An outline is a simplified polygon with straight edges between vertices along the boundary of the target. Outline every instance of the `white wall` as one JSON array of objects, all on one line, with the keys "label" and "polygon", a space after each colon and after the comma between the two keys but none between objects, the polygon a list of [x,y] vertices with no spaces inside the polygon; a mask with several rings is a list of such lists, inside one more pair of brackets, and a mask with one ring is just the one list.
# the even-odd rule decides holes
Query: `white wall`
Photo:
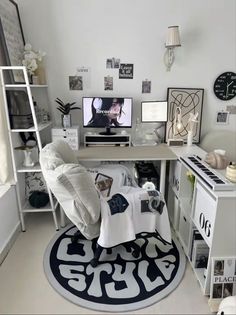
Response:
[{"label": "white wall", "polygon": [[[140,104],[142,100],[164,100],[166,96],[168,87],[196,87],[205,89],[205,94],[202,123],[202,135],[212,129],[225,129],[236,130],[236,115],[230,115],[229,125],[215,125],[215,115],[217,110],[226,109],[226,105],[236,105],[236,99],[227,102],[221,101],[214,96],[213,89],[214,81],[219,74],[226,71],[236,71],[236,0],[230,0],[137,0],[98,0],[18,0],[19,9],[26,41],[31,43],[35,49],[41,49],[47,53],[45,60],[51,103],[56,121],[60,124],[60,115],[56,108],[55,98],[59,97],[67,101],[76,101],[80,106],[82,96],[106,95],[129,96],[133,97],[135,105],[133,121],[140,112]],[[179,25],[182,44],[180,48],[176,49],[176,59],[171,72],[167,72],[163,63],[164,45],[168,25]],[[68,75],[76,75],[76,67],[85,66],[91,67],[91,88],[83,91],[70,91],[68,87]],[[122,63],[134,63],[134,80],[129,80],[118,79],[118,71],[114,69],[106,69],[106,59],[112,57],[120,58]],[[152,80],[152,94],[141,94],[141,82],[146,79]],[[104,77],[107,75],[113,76],[114,84],[114,91],[104,91]],[[81,117],[82,112],[73,112],[73,122],[82,125]]]}]

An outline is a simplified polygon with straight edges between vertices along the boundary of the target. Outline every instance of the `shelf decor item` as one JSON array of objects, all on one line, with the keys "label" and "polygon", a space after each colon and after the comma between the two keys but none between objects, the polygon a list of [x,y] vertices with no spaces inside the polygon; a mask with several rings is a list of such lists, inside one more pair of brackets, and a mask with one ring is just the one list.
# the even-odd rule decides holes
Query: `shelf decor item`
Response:
[{"label": "shelf decor item", "polygon": [[36,80],[36,75],[38,78],[38,84],[45,84],[46,82],[44,69],[42,66],[42,58],[46,55],[45,52],[33,50],[31,44],[27,43],[24,47],[22,65],[26,67],[28,74],[30,83],[34,83],[32,78],[34,75],[34,80]]},{"label": "shelf decor item", "polygon": [[60,105],[56,108],[62,113],[61,117],[62,121],[62,127],[65,128],[70,128],[72,125],[71,116],[70,111],[73,110],[78,109],[82,109],[79,107],[73,107],[74,104],[76,104],[76,102],[68,103],[63,102],[61,99],[57,98],[56,98],[55,102],[59,104]]},{"label": "shelf decor item", "polygon": [[29,202],[32,207],[36,208],[40,208],[44,207],[48,204],[49,200],[49,196],[46,192],[40,191],[33,191],[29,198]]},{"label": "shelf decor item", "polygon": [[16,147],[15,150],[20,150],[24,153],[24,157],[23,166],[28,167],[33,167],[35,165],[35,161],[33,161],[32,156],[32,150],[36,147],[34,146],[30,146],[24,145],[22,146]]},{"label": "shelf decor item", "polygon": [[191,193],[190,204],[192,204],[193,195],[195,182],[195,176],[189,171],[187,171],[186,175],[189,182],[190,182],[191,186]]}]

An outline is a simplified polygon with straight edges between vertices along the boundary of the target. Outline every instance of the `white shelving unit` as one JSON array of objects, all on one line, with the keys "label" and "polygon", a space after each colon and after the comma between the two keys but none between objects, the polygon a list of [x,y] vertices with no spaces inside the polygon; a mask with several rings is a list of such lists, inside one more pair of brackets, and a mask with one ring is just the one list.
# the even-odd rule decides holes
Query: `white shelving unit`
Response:
[{"label": "white shelving unit", "polygon": [[[41,167],[38,163],[32,167],[26,167],[20,164],[16,160],[15,152],[13,142],[13,134],[21,132],[34,132],[35,134],[39,151],[43,150],[42,149],[42,144],[40,132],[51,126],[51,122],[43,123],[38,123],[37,120],[34,107],[32,92],[33,89],[43,88],[47,88],[47,85],[31,85],[29,82],[27,72],[25,67],[21,66],[4,66],[0,68],[0,73],[2,85],[4,102],[5,109],[10,142],[12,159],[13,163],[14,177],[16,185],[16,189],[19,212],[20,219],[21,223],[22,231],[26,231],[25,230],[24,214],[31,212],[52,212],[56,230],[58,230],[58,225],[56,213],[56,209],[58,204],[53,197],[51,192],[46,185],[49,197],[49,204],[44,207],[40,208],[33,208],[26,199],[22,197],[23,194],[20,188],[19,177],[20,174],[30,172],[41,172]],[[25,129],[12,129],[10,123],[6,91],[9,90],[25,90],[28,96],[31,112],[33,120],[33,126],[29,128]],[[24,82],[21,84],[13,84],[5,83],[5,74],[9,71],[22,71],[24,78]]]},{"label": "white shelving unit", "polygon": [[[212,257],[230,257],[236,255],[236,232],[235,228],[236,216],[236,191],[214,191],[192,170],[182,161],[179,159],[170,163],[168,193],[168,206],[169,216],[174,230],[192,267],[204,295],[210,295]],[[192,237],[194,228],[198,231],[209,250],[207,268],[196,268],[191,258],[191,253],[193,244]],[[178,157],[191,155],[195,154],[204,159],[207,152],[196,146],[191,147],[173,148],[171,149]],[[190,183],[187,178],[187,171],[191,171],[195,176],[195,181],[193,195],[192,199],[192,188]]]}]

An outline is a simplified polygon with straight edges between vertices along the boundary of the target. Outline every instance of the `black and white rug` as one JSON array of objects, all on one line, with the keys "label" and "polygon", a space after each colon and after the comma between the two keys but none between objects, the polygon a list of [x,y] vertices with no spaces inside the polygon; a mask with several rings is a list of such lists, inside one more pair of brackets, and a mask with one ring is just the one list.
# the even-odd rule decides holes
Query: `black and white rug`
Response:
[{"label": "black and white rug", "polygon": [[122,245],[112,248],[111,253],[104,250],[101,256],[99,265],[94,269],[89,263],[93,256],[95,248],[95,242],[85,240],[81,240],[75,244],[71,242],[71,237],[77,230],[75,226],[67,226],[55,235],[48,246],[44,256],[44,268],[46,276],[53,287],[63,296],[74,303],[84,307],[99,311],[119,312],[134,310],[146,307],[157,302],[166,296],[178,286],[184,274],[186,262],[185,256],[181,247],[175,239],[171,245],[167,243],[155,234],[142,233],[135,241],[141,248],[141,252],[138,258],[134,258],[130,252]]}]

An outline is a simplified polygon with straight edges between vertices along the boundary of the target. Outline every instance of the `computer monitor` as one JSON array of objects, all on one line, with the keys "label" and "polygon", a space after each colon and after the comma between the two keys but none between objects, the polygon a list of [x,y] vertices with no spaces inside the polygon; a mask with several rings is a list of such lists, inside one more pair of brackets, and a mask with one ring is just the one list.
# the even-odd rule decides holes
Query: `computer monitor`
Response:
[{"label": "computer monitor", "polygon": [[141,122],[166,122],[167,120],[167,101],[145,101],[141,103]]},{"label": "computer monitor", "polygon": [[106,131],[99,133],[105,135],[112,135],[116,132],[111,132],[110,128],[132,128],[132,98],[127,97],[123,98],[117,97],[83,97],[82,103],[83,117],[83,127],[102,128],[106,128]]}]

